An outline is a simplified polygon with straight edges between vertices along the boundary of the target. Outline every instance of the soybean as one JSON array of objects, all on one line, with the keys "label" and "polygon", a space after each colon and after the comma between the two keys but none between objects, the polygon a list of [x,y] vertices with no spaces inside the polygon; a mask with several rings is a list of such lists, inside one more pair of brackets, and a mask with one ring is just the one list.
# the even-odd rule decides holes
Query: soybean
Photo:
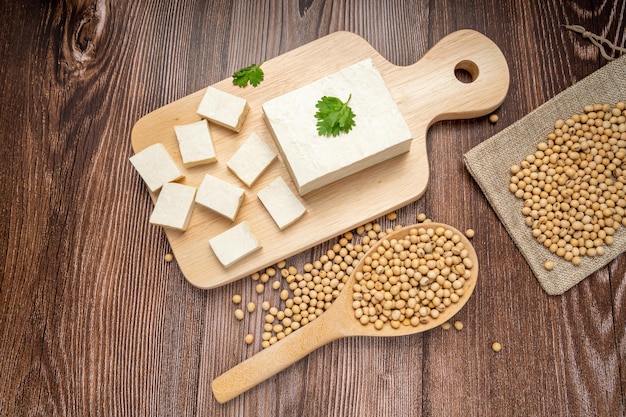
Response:
[{"label": "soybean", "polygon": [[[365,325],[373,324],[378,331],[388,324],[393,328],[404,326],[418,326],[437,319],[447,306],[457,302],[464,294],[465,283],[470,279],[473,263],[459,236],[450,229],[443,228],[417,227],[411,229],[405,237],[388,240],[384,237],[381,241],[380,250],[365,257],[363,270],[356,273],[356,283],[353,287],[353,305],[355,318]],[[379,320],[383,323],[376,325]]]},{"label": "soybean", "polygon": [[510,167],[509,191],[524,202],[521,212],[534,238],[551,252],[575,265],[580,265],[585,257],[603,256],[606,247],[614,243],[614,232],[626,223],[626,103],[620,102],[615,105],[601,104],[585,106],[582,113],[576,114],[565,120],[556,120],[553,130],[544,140],[538,143],[535,152],[526,156],[521,162]]},{"label": "soybean", "polygon": [[[305,325],[313,321],[329,308],[340,293],[353,270],[364,254],[376,241],[387,233],[379,223],[368,223],[357,228],[356,233],[349,231],[338,237],[337,241],[317,259],[306,263],[299,269],[283,261],[277,265],[280,275],[275,268],[271,267],[251,275],[257,281],[262,281],[255,287],[259,295],[265,291],[264,283],[274,276],[281,276],[289,286],[279,291],[280,307],[271,307],[266,300],[261,306],[263,310],[268,312],[265,317],[266,327],[261,347],[268,347]],[[273,289],[280,290],[281,281],[277,280],[271,283]],[[388,221],[398,219],[395,211],[387,216]]]}]

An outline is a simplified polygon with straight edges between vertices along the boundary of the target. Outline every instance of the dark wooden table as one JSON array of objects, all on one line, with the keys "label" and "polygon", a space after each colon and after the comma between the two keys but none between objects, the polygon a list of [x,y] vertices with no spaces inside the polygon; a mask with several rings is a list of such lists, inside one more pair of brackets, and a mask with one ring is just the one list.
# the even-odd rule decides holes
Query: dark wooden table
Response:
[{"label": "dark wooden table", "polygon": [[[626,42],[625,1],[384,1],[106,1],[78,0],[59,2],[3,0],[0,5],[0,135],[2,139],[0,180],[0,416],[255,416],[622,416],[626,408],[626,257],[622,256],[560,297],[546,295],[462,162],[462,154],[608,62],[588,40],[563,28],[563,24],[579,24],[623,47]],[[246,332],[260,333],[261,321],[235,322],[230,297],[236,292],[252,299],[255,293],[249,278],[209,291],[196,289],[187,282],[175,263],[163,262],[170,249],[163,231],[147,224],[152,205],[145,187],[127,160],[132,155],[130,133],[135,122],[150,111],[226,78],[241,67],[272,58],[334,31],[349,30],[362,36],[387,59],[398,65],[413,64],[444,35],[464,27],[481,31],[500,46],[510,65],[511,86],[494,125],[484,117],[472,120],[436,123],[427,137],[432,179],[424,197],[398,211],[398,220],[379,219],[383,226],[412,223],[419,212],[463,230],[473,228],[482,271],[475,293],[457,317],[465,326],[462,331],[440,329],[402,338],[348,338],[330,344],[224,406],[215,401],[209,386],[213,378],[259,350],[258,342],[248,347],[242,341]],[[296,266],[317,258],[329,247],[325,243],[288,260]],[[504,346],[498,354],[490,348],[495,340]]]}]

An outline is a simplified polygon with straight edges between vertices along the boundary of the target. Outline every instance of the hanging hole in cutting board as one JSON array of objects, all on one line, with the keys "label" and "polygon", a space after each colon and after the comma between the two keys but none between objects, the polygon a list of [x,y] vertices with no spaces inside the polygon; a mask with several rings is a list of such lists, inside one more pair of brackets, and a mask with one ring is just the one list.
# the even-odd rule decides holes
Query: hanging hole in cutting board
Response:
[{"label": "hanging hole in cutting board", "polygon": [[460,81],[464,83],[470,83],[474,81],[478,78],[479,72],[478,66],[474,62],[467,60],[465,60],[458,63],[455,67],[454,71],[456,78]]}]

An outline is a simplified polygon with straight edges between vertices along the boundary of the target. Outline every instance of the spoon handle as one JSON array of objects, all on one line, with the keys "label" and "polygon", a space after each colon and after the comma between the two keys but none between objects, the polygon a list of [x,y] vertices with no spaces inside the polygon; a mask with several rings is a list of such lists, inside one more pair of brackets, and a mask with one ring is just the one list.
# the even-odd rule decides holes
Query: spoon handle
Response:
[{"label": "spoon handle", "polygon": [[[329,316],[322,316],[271,346],[263,350],[214,379],[211,386],[215,397],[219,403],[223,403],[232,399],[278,373],[301,359],[318,348],[345,335],[338,321]],[[325,315],[331,312],[332,308],[324,313]]]}]

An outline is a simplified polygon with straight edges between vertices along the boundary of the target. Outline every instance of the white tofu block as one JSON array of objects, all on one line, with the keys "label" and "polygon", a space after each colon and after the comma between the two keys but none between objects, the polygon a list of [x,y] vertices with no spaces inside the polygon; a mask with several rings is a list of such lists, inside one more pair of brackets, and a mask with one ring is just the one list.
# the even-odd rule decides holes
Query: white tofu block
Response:
[{"label": "white tofu block", "polygon": [[[412,139],[412,133],[380,74],[370,59],[366,59],[281,96],[268,101],[262,105],[267,123],[298,191],[302,195],[405,152],[409,151]],[[351,96],[349,104],[355,114],[355,125],[350,132],[335,136],[320,136],[317,131],[316,104],[323,96],[337,97],[344,102]]]},{"label": "white tofu block", "polygon": [[187,227],[191,216],[196,191],[195,187],[193,187],[177,183],[165,183],[163,185],[150,218],[150,223],[159,226],[172,228],[184,231]]},{"label": "white tofu block", "polygon": [[245,184],[250,187],[267,168],[276,157],[276,153],[264,142],[260,138],[256,133],[252,133],[244,143],[239,148],[227,163],[228,168]]},{"label": "white tofu block", "polygon": [[210,86],[206,90],[196,113],[210,121],[223,126],[234,131],[239,132],[249,110],[249,106],[246,100]]},{"label": "white tofu block", "polygon": [[177,180],[185,176],[181,171],[176,163],[166,149],[161,143],[156,143],[146,148],[130,157],[130,161],[145,182],[151,192],[157,191],[165,183]]},{"label": "white tofu block", "polygon": [[176,125],[174,128],[180,151],[183,163],[186,167],[190,167],[215,162],[217,159],[207,120],[200,120],[200,121],[184,125]]},{"label": "white tofu block", "polygon": [[245,192],[242,188],[238,187],[216,177],[206,174],[197,190],[195,202],[204,206],[233,221],[234,221],[244,198]]},{"label": "white tofu block", "polygon": [[261,201],[278,226],[281,231],[289,226],[304,215],[306,209],[297,196],[293,194],[291,190],[282,177],[278,177],[267,186],[258,192],[257,196]]},{"label": "white tofu block", "polygon": [[210,239],[209,243],[220,263],[227,268],[247,255],[261,248],[260,244],[250,228],[248,222],[244,221]]}]

